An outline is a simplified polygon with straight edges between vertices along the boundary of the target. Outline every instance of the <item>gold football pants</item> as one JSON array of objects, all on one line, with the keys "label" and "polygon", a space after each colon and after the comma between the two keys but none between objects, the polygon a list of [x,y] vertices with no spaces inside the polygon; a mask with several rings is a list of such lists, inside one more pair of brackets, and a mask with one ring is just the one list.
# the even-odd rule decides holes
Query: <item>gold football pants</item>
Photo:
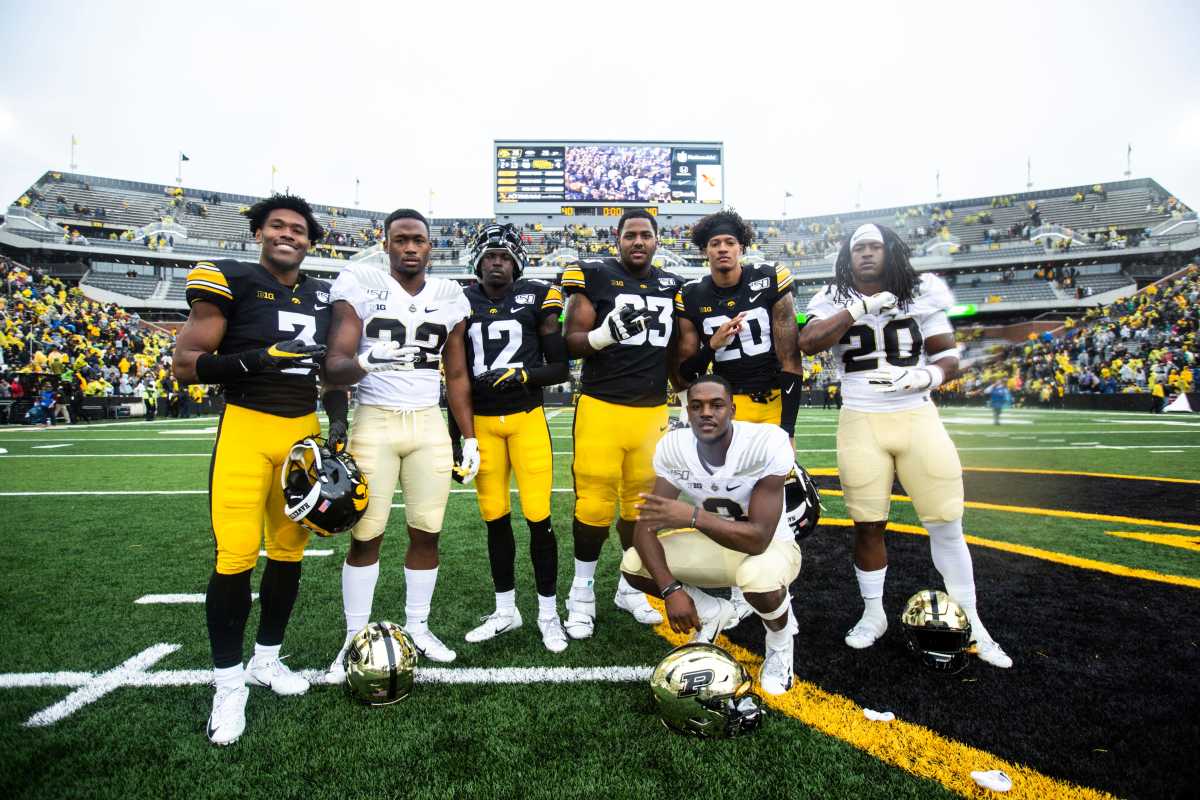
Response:
[{"label": "gold football pants", "polygon": [[539,406],[533,410],[502,415],[474,415],[474,424],[480,452],[480,467],[475,481],[480,512],[485,521],[494,520],[511,513],[510,478],[515,474],[523,514],[527,520],[540,521],[549,517],[553,472],[551,439],[543,407]]},{"label": "gold football pants", "polygon": [[733,399],[735,407],[734,419],[739,421],[780,425],[782,414],[782,396],[780,390],[773,390],[769,395],[769,400],[765,403],[754,401],[750,395],[740,394],[734,394]]},{"label": "gold football pants", "polygon": [[668,406],[634,407],[610,403],[585,395],[579,398],[574,423],[574,453],[573,470],[576,498],[575,517],[585,525],[608,528],[614,518],[614,507],[619,499],[621,519],[635,521],[638,513],[635,507],[639,500],[638,493],[652,491],[655,479],[652,461],[656,445],[665,432],[668,424]]},{"label": "gold football pants", "polygon": [[210,513],[216,544],[216,572],[223,574],[235,574],[254,568],[264,539],[268,558],[279,561],[298,562],[310,535],[306,529],[286,517],[279,473],[293,445],[299,440],[321,433],[316,414],[288,418],[227,404],[220,422],[210,470]]}]

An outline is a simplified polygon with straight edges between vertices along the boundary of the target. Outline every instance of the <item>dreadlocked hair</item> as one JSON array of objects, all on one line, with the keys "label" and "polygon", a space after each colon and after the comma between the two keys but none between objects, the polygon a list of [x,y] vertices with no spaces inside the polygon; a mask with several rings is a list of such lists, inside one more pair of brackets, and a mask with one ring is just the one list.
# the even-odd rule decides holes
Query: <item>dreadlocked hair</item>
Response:
[{"label": "dreadlocked hair", "polygon": [[[882,290],[896,295],[898,308],[906,308],[913,302],[920,278],[910,261],[911,249],[892,229],[876,223],[884,239],[884,260],[882,282]],[[835,265],[833,301],[847,300],[859,293],[854,287],[851,265],[850,234],[842,243]]]}]

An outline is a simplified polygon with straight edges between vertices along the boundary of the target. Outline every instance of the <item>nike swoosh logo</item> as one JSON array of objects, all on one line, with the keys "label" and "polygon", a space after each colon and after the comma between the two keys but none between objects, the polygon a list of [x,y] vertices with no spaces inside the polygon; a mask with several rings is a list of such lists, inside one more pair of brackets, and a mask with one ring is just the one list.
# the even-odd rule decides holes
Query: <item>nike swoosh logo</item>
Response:
[{"label": "nike swoosh logo", "polygon": [[754,302],[760,297],[762,293],[760,292],[758,293],[750,296],[749,301],[749,302],[753,303]]},{"label": "nike swoosh logo", "polygon": [[438,310],[436,306],[434,307],[425,307],[425,312],[427,313],[431,313]]},{"label": "nike swoosh logo", "polygon": [[741,487],[742,483],[737,483],[739,484],[726,485],[725,490],[728,491],[733,491]]},{"label": "nike swoosh logo", "polygon": [[790,392],[794,389],[794,385],[791,385],[786,391],[785,389],[785,394],[790,394]]},{"label": "nike swoosh logo", "polygon": [[510,309],[510,313],[514,313],[513,314],[517,313],[521,310],[521,306],[517,306]]},{"label": "nike swoosh logo", "polygon": [[329,306],[327,305],[320,305],[314,304],[313,308],[315,312],[316,311],[320,311],[325,309]]}]

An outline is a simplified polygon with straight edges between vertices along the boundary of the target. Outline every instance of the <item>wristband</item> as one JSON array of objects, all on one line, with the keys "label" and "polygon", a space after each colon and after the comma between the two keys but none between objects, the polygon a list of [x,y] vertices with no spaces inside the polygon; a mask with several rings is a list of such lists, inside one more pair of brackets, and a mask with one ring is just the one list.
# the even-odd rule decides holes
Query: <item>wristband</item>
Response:
[{"label": "wristband", "polygon": [[697,527],[697,523],[698,513],[701,511],[700,506],[696,505],[694,508],[691,520],[690,527],[695,528]]},{"label": "wristband", "polygon": [[931,381],[929,386],[925,389],[930,390],[938,388],[943,382],[945,378],[945,373],[943,369],[935,364],[927,364],[922,368],[929,373]]},{"label": "wristband", "polygon": [[684,588],[682,583],[677,580],[671,583],[667,586],[660,590],[660,598],[664,600],[672,594]]},{"label": "wristband", "polygon": [[587,336],[588,341],[593,350],[598,351],[602,350],[616,343],[616,340],[609,329],[607,322],[604,322],[599,327],[589,332]]}]

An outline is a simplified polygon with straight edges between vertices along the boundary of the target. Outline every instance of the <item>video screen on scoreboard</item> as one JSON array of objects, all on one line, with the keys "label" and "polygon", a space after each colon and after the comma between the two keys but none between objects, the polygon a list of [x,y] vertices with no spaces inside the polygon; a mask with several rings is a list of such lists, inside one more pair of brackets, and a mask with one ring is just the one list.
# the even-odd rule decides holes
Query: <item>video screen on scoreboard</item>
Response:
[{"label": "video screen on scoreboard", "polygon": [[530,142],[495,142],[496,207],[530,204],[594,202],[608,204],[650,204],[664,206],[719,205],[723,202],[722,147],[720,143],[573,142],[552,143]]}]

